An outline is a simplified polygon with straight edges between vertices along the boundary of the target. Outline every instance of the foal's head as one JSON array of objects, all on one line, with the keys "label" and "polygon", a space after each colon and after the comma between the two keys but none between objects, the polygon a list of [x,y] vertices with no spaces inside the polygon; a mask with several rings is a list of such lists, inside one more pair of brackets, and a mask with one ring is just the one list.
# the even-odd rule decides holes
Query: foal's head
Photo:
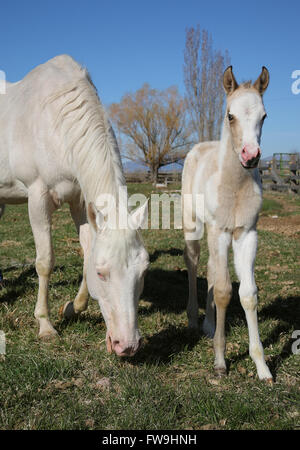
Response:
[{"label": "foal's head", "polygon": [[250,82],[238,85],[232,71],[232,65],[225,70],[223,78],[223,83],[227,98],[225,125],[226,127],[226,121],[229,128],[232,139],[233,148],[238,155],[242,165],[246,170],[257,166],[261,155],[260,142],[262,127],[266,114],[262,98],[263,95],[268,86],[269,80],[269,72],[264,66],[260,75],[253,85]]}]

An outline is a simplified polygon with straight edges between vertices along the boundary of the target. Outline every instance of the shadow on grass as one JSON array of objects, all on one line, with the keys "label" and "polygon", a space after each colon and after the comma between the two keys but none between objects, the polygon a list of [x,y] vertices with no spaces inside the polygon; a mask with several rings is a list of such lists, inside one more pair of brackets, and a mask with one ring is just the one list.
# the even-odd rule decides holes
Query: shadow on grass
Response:
[{"label": "shadow on grass", "polygon": [[98,314],[90,314],[89,312],[85,312],[72,319],[60,319],[60,320],[56,322],[55,327],[59,334],[63,335],[63,332],[67,329],[71,327],[73,323],[82,324],[88,324],[89,327],[94,328],[92,327],[97,327],[105,325],[104,319],[100,313],[100,309]]},{"label": "shadow on grass", "polygon": [[[294,297],[290,296],[285,298],[281,297],[276,298],[258,312],[258,318],[259,322],[266,320],[275,320],[281,322],[274,326],[267,338],[262,341],[263,349],[276,345],[280,341],[280,337],[284,334],[290,333],[290,337],[286,343],[283,346],[280,352],[273,356],[269,356],[267,363],[275,381],[278,369],[282,364],[284,360],[291,356],[291,349],[293,341],[291,338],[292,332],[295,330],[300,329],[300,297],[298,296]],[[241,361],[249,356],[249,352],[247,351],[239,354],[227,361],[229,370],[231,364]],[[234,327],[234,321],[235,316],[231,313],[237,308],[236,304],[230,314],[233,320],[229,327]],[[239,301],[238,290],[238,285],[237,283],[236,297],[234,302]],[[240,307],[241,312],[240,317],[245,317],[244,312]]]},{"label": "shadow on grass", "polygon": [[169,248],[171,249],[163,250],[156,250],[151,254],[149,258],[151,263],[152,263],[158,259],[161,255],[165,255],[167,254],[173,256],[182,256],[183,254],[183,250],[178,248]]},{"label": "shadow on grass", "polygon": [[[36,287],[36,280],[33,280],[36,276],[35,266],[30,266],[25,270],[18,276],[12,279],[4,280],[3,285],[3,292],[0,291],[0,303],[5,303],[12,304],[17,301],[19,297],[29,290]],[[3,270],[4,275],[5,277],[5,273],[14,270],[19,269],[19,266],[13,266]]]},{"label": "shadow on grass", "polygon": [[[167,271],[160,269],[155,269],[150,271],[145,282],[143,298],[153,304],[148,308],[140,309],[139,315],[150,315],[158,311],[179,314],[186,310],[188,294],[188,284],[187,271]],[[143,360],[156,363],[161,362],[166,363],[172,359],[172,355],[185,349],[189,350],[193,348],[202,334],[191,334],[187,328],[169,326],[163,330],[149,338],[145,346],[134,359],[139,363]],[[275,325],[266,339],[262,343],[265,348],[278,344],[281,335],[300,328],[300,296],[286,298],[278,297],[259,311],[258,316],[259,322],[270,320],[276,320],[280,323]],[[233,281],[232,285],[233,289],[232,298],[228,309],[226,321],[226,333],[243,321],[246,325],[245,313],[240,303],[239,294],[239,283]],[[289,339],[278,354],[268,358],[268,365],[275,379],[278,368],[282,365],[283,361],[291,355],[292,340]],[[205,308],[207,289],[207,280],[203,278],[197,278],[197,287],[199,307]],[[248,350],[231,358],[228,362],[228,368],[234,363],[249,357]],[[201,322],[199,325],[201,330]]]},{"label": "shadow on grass", "polygon": [[280,323],[273,328],[268,338],[264,340],[263,345],[265,347],[276,344],[280,339],[280,335],[290,333],[289,339],[282,348],[279,354],[272,356],[269,360],[268,364],[272,373],[276,376],[276,373],[278,369],[282,364],[284,360],[291,356],[291,350],[293,341],[292,338],[292,331],[300,329],[300,296],[289,296],[285,298],[279,296],[271,303],[267,305],[260,311],[259,316],[261,320],[266,319],[264,320],[271,319],[280,320]]},{"label": "shadow on grass", "polygon": [[132,364],[137,365],[147,363],[152,365],[172,363],[173,356],[176,355],[182,351],[191,351],[203,335],[201,332],[190,331],[188,328],[169,325],[164,329],[150,337],[146,341],[139,352],[130,360]]},{"label": "shadow on grass", "polygon": [[[186,310],[188,297],[188,285],[187,270],[182,270],[168,271],[160,269],[151,269],[145,279],[144,290],[142,296],[145,300],[152,303],[152,306],[145,311],[141,311],[141,315],[150,314],[158,310],[165,313],[180,313]],[[203,278],[197,278],[198,295],[201,307],[204,307],[207,288],[207,281]]]}]

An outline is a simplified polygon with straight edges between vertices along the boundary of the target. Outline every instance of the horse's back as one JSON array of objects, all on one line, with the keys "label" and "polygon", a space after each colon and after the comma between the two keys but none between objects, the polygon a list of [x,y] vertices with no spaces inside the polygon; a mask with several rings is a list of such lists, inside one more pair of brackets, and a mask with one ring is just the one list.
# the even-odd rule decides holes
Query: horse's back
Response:
[{"label": "horse's back", "polygon": [[0,95],[0,199],[5,197],[13,201],[25,197],[27,188],[39,178],[48,186],[56,182],[55,177],[61,177],[60,170],[62,164],[58,138],[53,131],[56,117],[56,112],[51,105],[46,108],[47,100],[57,93],[65,90],[67,85],[74,85],[78,79],[87,78],[87,72],[75,61],[69,55],[59,55],[43,64],[39,65],[30,72],[20,81],[16,83],[7,83],[6,95]]}]

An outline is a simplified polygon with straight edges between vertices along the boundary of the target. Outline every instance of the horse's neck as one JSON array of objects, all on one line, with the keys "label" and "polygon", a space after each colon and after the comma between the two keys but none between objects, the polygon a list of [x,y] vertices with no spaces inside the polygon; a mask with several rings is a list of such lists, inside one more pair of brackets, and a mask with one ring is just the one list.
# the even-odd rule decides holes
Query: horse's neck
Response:
[{"label": "horse's neck", "polygon": [[126,187],[126,183],[121,160],[117,145],[111,138],[115,136],[107,137],[109,133],[105,133],[103,139],[103,140],[107,140],[103,148],[96,152],[93,152],[93,159],[89,161],[88,157],[86,167],[81,166],[78,173],[82,190],[87,204],[91,201],[96,204],[100,201],[107,201],[112,203],[117,209],[120,202],[120,193],[123,193]]}]

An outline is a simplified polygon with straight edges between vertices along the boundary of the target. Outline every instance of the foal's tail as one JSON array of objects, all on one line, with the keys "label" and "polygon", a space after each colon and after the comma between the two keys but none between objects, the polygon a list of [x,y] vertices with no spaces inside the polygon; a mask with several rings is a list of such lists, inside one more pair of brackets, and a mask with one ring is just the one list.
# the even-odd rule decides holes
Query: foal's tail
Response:
[{"label": "foal's tail", "polygon": [[0,219],[3,215],[5,210],[5,204],[0,204]]}]

